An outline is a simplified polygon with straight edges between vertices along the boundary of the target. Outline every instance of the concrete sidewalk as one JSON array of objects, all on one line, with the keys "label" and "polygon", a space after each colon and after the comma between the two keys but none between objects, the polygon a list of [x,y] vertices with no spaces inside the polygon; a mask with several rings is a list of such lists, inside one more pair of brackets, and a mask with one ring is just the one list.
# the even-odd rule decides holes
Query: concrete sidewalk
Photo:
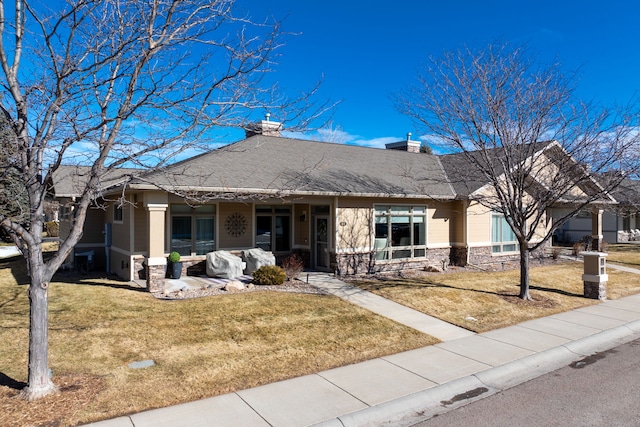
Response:
[{"label": "concrete sidewalk", "polygon": [[640,295],[613,300],[480,334],[474,334],[425,315],[418,316],[411,310],[343,283],[329,275],[310,275],[309,281],[349,301],[440,338],[443,342],[435,345],[216,397],[140,413],[92,424],[97,427],[198,426],[308,426],[313,425],[330,427],[390,425],[407,426],[511,387],[562,367],[597,352],[606,350],[640,337]]}]

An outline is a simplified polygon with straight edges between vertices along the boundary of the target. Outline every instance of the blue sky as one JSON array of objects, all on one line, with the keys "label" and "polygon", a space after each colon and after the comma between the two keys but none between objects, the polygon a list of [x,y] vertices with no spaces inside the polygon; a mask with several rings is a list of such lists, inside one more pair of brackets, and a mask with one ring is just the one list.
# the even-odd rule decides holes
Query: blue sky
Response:
[{"label": "blue sky", "polygon": [[300,34],[286,38],[274,76],[282,88],[295,93],[310,87],[324,75],[324,81],[320,96],[341,102],[334,112],[333,126],[343,130],[342,142],[381,147],[386,142],[403,139],[409,131],[417,138],[420,133],[411,121],[395,111],[390,96],[408,86],[415,80],[418,68],[432,55],[438,56],[443,50],[456,49],[464,45],[482,45],[497,39],[518,43],[527,43],[545,61],[558,59],[568,73],[579,69],[578,96],[607,104],[628,101],[640,88],[640,36],[638,28],[640,2],[633,0],[594,1],[590,0],[483,1],[429,0],[366,1],[334,0],[315,1],[301,0],[238,0],[237,5],[246,10],[255,19],[271,16],[284,20],[283,30]]}]

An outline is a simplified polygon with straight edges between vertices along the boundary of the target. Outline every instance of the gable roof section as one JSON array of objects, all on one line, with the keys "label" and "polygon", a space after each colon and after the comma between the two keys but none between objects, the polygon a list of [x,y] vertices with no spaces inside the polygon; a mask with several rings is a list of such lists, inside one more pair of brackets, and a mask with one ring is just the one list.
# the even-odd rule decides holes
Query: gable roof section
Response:
[{"label": "gable roof section", "polygon": [[[91,167],[87,166],[71,165],[61,165],[52,173],[52,186],[55,197],[80,197],[89,178],[91,171]],[[106,172],[99,187],[103,189],[121,184],[126,176],[140,173],[141,169],[125,168],[119,168]]]},{"label": "gable roof section", "polygon": [[[456,193],[458,196],[467,197],[474,193],[489,183],[484,175],[477,167],[490,161],[497,175],[501,175],[505,172],[500,161],[505,155],[505,150],[501,147],[484,150],[462,152],[447,154],[440,157],[444,168]],[[534,154],[543,150],[555,141],[545,141],[536,143],[530,146],[523,146],[523,151],[515,156],[520,157],[522,161]],[[486,155],[487,161],[482,157]]]},{"label": "gable roof section", "polygon": [[261,135],[256,135],[246,139],[141,176],[131,182],[131,188],[147,188],[158,187],[169,191],[179,189],[194,191],[229,192],[248,194],[252,193],[286,195],[334,195],[410,197],[426,197],[440,199],[452,199],[455,195],[442,166],[437,156],[330,143]]}]

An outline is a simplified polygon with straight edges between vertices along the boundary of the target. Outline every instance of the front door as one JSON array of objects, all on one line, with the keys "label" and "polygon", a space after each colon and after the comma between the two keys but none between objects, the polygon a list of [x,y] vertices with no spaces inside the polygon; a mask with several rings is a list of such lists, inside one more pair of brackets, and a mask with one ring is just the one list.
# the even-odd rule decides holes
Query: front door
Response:
[{"label": "front door", "polygon": [[314,244],[314,262],[313,267],[318,270],[329,270],[330,266],[329,247],[329,216],[315,216],[314,223],[314,231],[313,236],[315,241]]}]

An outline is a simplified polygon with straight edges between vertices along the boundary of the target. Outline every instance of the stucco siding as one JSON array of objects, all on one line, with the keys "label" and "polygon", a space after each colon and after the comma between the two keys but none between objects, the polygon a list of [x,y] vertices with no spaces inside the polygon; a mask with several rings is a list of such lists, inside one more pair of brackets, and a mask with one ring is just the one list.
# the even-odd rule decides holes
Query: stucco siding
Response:
[{"label": "stucco siding", "polygon": [[467,210],[467,227],[468,243],[470,246],[485,245],[490,245],[491,239],[491,211],[478,203],[472,202]]},{"label": "stucco siding", "polygon": [[133,208],[129,203],[125,203],[122,207],[122,221],[117,222],[114,218],[114,204],[109,205],[108,214],[109,222],[112,222],[112,246],[119,248],[125,251],[130,251],[131,244],[130,237],[130,222],[132,217],[131,212]]},{"label": "stucco siding", "polygon": [[450,245],[453,225],[452,216],[452,205],[449,203],[433,202],[428,204],[427,237],[427,245],[432,247],[437,246]]},{"label": "stucco siding", "polygon": [[372,234],[373,212],[370,203],[369,206],[357,207],[339,207],[337,217],[337,227],[338,233],[337,250],[343,250],[369,251],[372,246]]},{"label": "stucco siding", "polygon": [[147,213],[144,208],[135,208],[133,222],[134,220],[134,252],[136,253],[143,254],[147,252],[147,242],[148,222]]},{"label": "stucco siding", "polygon": [[[226,250],[233,249],[244,249],[253,247],[254,243],[255,226],[254,225],[253,205],[242,203],[219,203],[218,226],[218,231],[216,235],[218,236],[218,249]],[[236,214],[241,215],[246,221],[246,226],[243,233],[237,236],[230,234],[225,225],[229,217]]]}]

